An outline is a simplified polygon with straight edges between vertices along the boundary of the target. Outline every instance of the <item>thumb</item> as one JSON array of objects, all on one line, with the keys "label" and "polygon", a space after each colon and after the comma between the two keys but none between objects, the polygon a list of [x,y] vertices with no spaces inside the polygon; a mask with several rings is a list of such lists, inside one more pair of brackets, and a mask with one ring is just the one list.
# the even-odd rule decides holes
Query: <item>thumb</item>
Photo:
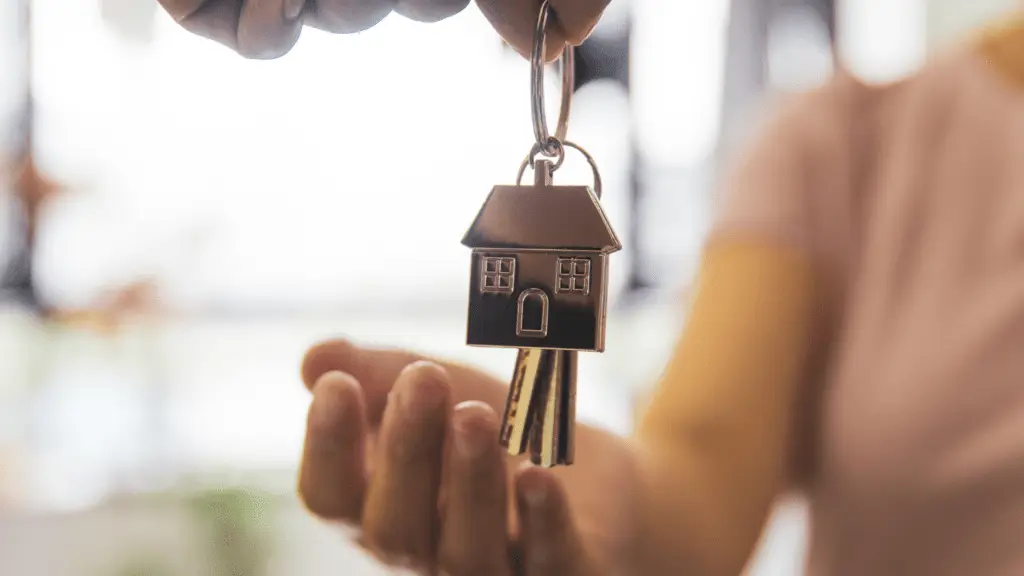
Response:
[{"label": "thumb", "polygon": [[[586,39],[599,20],[610,0],[551,0],[550,5],[554,15],[549,21],[547,31],[545,61],[552,61],[562,52],[566,44],[579,45]],[[529,58],[532,50],[534,32],[539,15],[541,0],[477,0],[477,6],[495,29],[505,40],[523,56]]]},{"label": "thumb", "polygon": [[390,392],[396,379],[403,369],[413,363],[426,361],[438,364],[446,371],[450,379],[453,404],[472,400],[485,402],[500,414],[503,407],[508,384],[480,370],[453,362],[437,360],[406,350],[362,347],[346,340],[330,340],[317,344],[308,350],[302,362],[301,374],[306,387],[311,390],[320,377],[329,372],[342,372],[353,376],[360,384],[364,390],[368,419],[371,425],[379,423]]},{"label": "thumb", "polygon": [[520,470],[516,480],[516,502],[521,534],[523,576],[594,576],[597,572],[591,568],[589,557],[586,553],[571,513],[566,494],[561,484],[550,470],[529,466]]},{"label": "thumb", "polygon": [[610,0],[551,0],[551,5],[556,17],[557,23],[564,32],[566,42],[577,46],[583,43],[596,26]]},{"label": "thumb", "polygon": [[[477,6],[499,35],[522,56],[530,58],[532,51],[534,32],[539,15],[541,0],[477,0]],[[565,48],[565,34],[554,19],[549,19],[545,39],[545,60],[550,62],[557,58]]]}]

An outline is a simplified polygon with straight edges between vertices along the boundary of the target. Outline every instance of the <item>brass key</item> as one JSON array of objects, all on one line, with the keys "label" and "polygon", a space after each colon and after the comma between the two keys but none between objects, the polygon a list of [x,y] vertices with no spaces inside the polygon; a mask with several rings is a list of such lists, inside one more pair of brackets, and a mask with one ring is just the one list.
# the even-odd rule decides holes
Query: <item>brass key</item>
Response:
[{"label": "brass key", "polygon": [[544,466],[567,465],[572,463],[574,454],[575,395],[577,352],[561,350],[546,350],[529,348],[519,350],[501,427],[500,440],[511,455],[521,455],[529,449],[533,463]]},{"label": "brass key", "polygon": [[577,352],[573,351],[548,351],[549,359],[546,386],[539,391],[537,404],[540,413],[534,421],[530,448],[532,462],[547,467],[572,464],[574,455],[575,401]]},{"label": "brass key", "polygon": [[547,378],[548,367],[544,365],[549,360],[545,350],[531,348],[519,349],[501,424],[499,441],[514,456],[525,452],[531,439],[530,434],[537,416],[537,400],[542,395],[538,393],[538,388],[543,386]]}]

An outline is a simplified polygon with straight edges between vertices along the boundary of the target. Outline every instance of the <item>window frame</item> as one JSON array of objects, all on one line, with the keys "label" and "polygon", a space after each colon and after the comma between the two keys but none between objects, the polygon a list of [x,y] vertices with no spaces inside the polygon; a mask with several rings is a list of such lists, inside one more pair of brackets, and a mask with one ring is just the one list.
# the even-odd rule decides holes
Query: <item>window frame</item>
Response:
[{"label": "window frame", "polygon": [[[556,261],[555,293],[560,294],[573,294],[585,296],[590,296],[591,281],[593,269],[592,258],[588,257],[572,256],[574,257],[560,257]],[[580,272],[578,268],[580,263],[584,264],[584,271]],[[569,265],[568,272],[563,272],[563,266]],[[563,280],[568,280],[568,285],[563,287]],[[582,286],[577,285],[577,281],[582,280]]]},{"label": "window frame", "polygon": [[[482,255],[480,273],[480,291],[484,293],[493,293],[510,294],[514,291],[516,271],[516,258],[512,256],[500,256]],[[502,284],[503,279],[508,285]],[[507,271],[504,269],[507,264]]]}]

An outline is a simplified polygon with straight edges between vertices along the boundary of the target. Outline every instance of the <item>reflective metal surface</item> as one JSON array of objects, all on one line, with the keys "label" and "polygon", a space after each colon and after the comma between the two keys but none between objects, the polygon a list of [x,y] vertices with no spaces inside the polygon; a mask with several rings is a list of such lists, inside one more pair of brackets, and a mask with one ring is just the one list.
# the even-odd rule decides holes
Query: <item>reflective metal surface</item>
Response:
[{"label": "reflective metal surface", "polygon": [[540,150],[550,157],[556,153],[555,148],[556,143],[566,140],[573,91],[575,82],[575,59],[573,46],[567,45],[561,54],[562,82],[562,93],[558,119],[554,136],[549,133],[545,112],[544,97],[543,74],[546,32],[548,21],[552,12],[548,0],[544,0],[541,4],[534,33],[531,57],[531,108],[535,138]]},{"label": "reflective metal surface", "polygon": [[547,363],[548,372],[544,381],[546,385],[535,390],[535,403],[538,413],[533,424],[531,443],[531,459],[535,464],[547,467],[559,465],[572,465],[574,458],[575,408],[577,351],[545,351],[549,358]]},{"label": "reflective metal surface", "polygon": [[[520,347],[599,351],[604,350],[608,268],[607,255],[584,252],[519,251],[515,252],[500,252],[480,250],[474,252],[469,300],[469,317],[467,331],[467,344],[477,346]],[[483,288],[487,275],[483,261],[491,257],[514,258],[517,263],[515,276],[503,280],[514,286],[511,292],[488,291]],[[565,262],[568,258],[587,263],[586,270],[577,265],[575,277]]]},{"label": "reflective metal surface", "polygon": [[[569,148],[577,150],[585,159],[591,168],[594,180],[594,191],[597,198],[600,199],[602,195],[602,180],[595,160],[585,149],[574,143],[569,141],[560,142],[556,141],[558,145],[557,152],[553,157],[556,159],[551,168],[552,172],[558,169],[564,161],[565,157],[565,149]],[[537,155],[542,153],[541,147],[536,143],[520,166],[516,180],[516,185],[520,186],[527,167],[533,167],[536,171]]]},{"label": "reflective metal surface", "polygon": [[547,368],[544,364],[548,359],[544,350],[532,348],[519,349],[499,433],[499,443],[507,448],[509,455],[520,455],[527,449],[537,404],[535,390],[544,378]]},{"label": "reflective metal surface", "polygon": [[622,247],[593,192],[587,187],[550,185],[550,161],[537,160],[534,186],[499,186],[494,188],[462,242],[473,249],[471,271],[467,341],[469,345],[603,351],[607,299],[608,255]]},{"label": "reflective metal surface", "polygon": [[531,459],[535,464],[548,467],[572,464],[574,457],[575,410],[577,352],[530,348],[519,349],[513,377],[509,390],[498,441],[505,447],[510,455],[521,455],[529,449]]}]

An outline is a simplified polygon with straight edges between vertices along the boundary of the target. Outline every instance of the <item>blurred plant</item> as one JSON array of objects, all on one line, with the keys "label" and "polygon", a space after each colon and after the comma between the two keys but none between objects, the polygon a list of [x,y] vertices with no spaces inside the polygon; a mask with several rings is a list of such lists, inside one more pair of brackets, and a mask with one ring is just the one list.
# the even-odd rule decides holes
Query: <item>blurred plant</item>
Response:
[{"label": "blurred plant", "polygon": [[266,576],[268,572],[268,562],[273,548],[273,531],[276,508],[272,497],[243,489],[219,489],[199,493],[191,499],[191,507],[195,518],[203,527],[209,544],[210,576]]},{"label": "blurred plant", "polygon": [[[45,314],[48,310],[39,298],[33,276],[32,261],[38,233],[38,226],[42,212],[47,202],[57,195],[65,192],[66,188],[49,177],[37,164],[34,153],[27,152],[12,165],[3,176],[11,181],[14,198],[20,209],[19,229],[15,240],[15,251],[10,257],[6,270],[0,270],[0,289],[12,292],[19,301],[35,311]],[[30,136],[24,136],[31,143]]]},{"label": "blurred plant", "polygon": [[57,323],[94,329],[102,334],[113,335],[129,320],[139,317],[156,317],[161,311],[161,303],[156,281],[148,278],[141,278],[133,281],[112,286],[103,292],[86,307],[78,309],[66,308],[52,310],[49,317]]}]

